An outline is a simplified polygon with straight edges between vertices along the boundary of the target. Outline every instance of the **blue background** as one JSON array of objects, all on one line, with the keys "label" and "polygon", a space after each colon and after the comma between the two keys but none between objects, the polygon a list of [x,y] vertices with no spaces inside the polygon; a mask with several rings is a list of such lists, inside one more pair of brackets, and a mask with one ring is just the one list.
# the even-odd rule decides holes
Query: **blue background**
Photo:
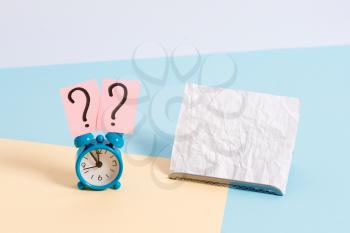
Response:
[{"label": "blue background", "polygon": [[[350,232],[349,220],[350,198],[349,180],[350,176],[350,136],[350,46],[339,46],[301,49],[290,49],[254,52],[234,53],[230,54],[234,59],[237,66],[233,67],[227,55],[221,54],[202,55],[201,60],[202,66],[194,71],[189,80],[181,81],[172,68],[165,69],[167,62],[166,58],[137,60],[138,66],[151,75],[165,81],[160,85],[148,82],[140,72],[135,71],[132,61],[120,61],[24,68],[0,69],[0,98],[1,116],[0,137],[19,139],[72,146],[73,140],[69,133],[59,94],[59,89],[66,86],[91,79],[101,80],[107,77],[138,79],[143,81],[142,95],[137,116],[140,126],[137,133],[129,138],[129,143],[125,149],[129,152],[170,157],[173,136],[164,137],[160,133],[174,131],[180,104],[171,105],[168,118],[164,118],[165,110],[160,107],[159,114],[150,115],[150,106],[153,101],[159,101],[156,96],[163,92],[168,93],[167,98],[176,95],[181,96],[186,82],[197,82],[201,78],[203,84],[214,85],[222,83],[234,69],[237,73],[236,81],[228,87],[301,98],[301,115],[295,151],[286,195],[282,197],[231,189],[228,196],[221,232],[291,232]],[[184,71],[190,69],[199,57],[175,57],[178,69]],[[162,132],[155,132],[149,117],[154,117]]]}]

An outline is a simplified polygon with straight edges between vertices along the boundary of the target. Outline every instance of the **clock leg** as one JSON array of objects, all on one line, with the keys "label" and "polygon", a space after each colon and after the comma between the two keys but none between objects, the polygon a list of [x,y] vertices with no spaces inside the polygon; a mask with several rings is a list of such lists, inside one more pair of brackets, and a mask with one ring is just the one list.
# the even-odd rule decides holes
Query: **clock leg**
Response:
[{"label": "clock leg", "polygon": [[113,187],[111,188],[116,190],[120,188],[121,187],[121,183],[118,181],[112,186]]},{"label": "clock leg", "polygon": [[83,183],[82,182],[78,182],[77,185],[78,189],[82,190],[86,188],[85,187]]}]

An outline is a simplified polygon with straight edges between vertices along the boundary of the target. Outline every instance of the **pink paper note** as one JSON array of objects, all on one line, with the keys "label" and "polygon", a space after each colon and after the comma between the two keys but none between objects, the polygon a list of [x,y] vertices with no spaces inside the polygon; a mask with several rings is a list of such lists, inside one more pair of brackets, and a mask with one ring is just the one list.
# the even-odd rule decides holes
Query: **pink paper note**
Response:
[{"label": "pink paper note", "polygon": [[133,131],[135,124],[137,101],[139,95],[140,83],[138,80],[104,80],[102,89],[101,102],[98,117],[97,125],[97,129],[103,131],[125,133],[129,134]]},{"label": "pink paper note", "polygon": [[99,105],[99,92],[96,80],[91,80],[86,82],[73,85],[74,86],[63,88],[61,90],[61,95],[71,134],[74,136],[77,136],[97,130],[96,129],[96,122],[98,113]]}]

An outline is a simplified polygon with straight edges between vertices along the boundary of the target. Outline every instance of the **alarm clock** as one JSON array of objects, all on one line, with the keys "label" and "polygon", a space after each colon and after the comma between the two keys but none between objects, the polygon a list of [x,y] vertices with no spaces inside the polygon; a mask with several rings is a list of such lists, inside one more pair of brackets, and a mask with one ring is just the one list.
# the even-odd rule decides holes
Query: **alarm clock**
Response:
[{"label": "alarm clock", "polygon": [[75,168],[77,176],[79,180],[77,187],[81,190],[85,189],[96,190],[104,190],[108,188],[119,189],[121,185],[119,180],[122,174],[123,168],[123,164],[120,149],[124,144],[123,134],[110,132],[104,136],[99,134],[96,138],[90,133],[76,137],[74,141],[75,146],[79,148],[77,152],[77,158]]}]

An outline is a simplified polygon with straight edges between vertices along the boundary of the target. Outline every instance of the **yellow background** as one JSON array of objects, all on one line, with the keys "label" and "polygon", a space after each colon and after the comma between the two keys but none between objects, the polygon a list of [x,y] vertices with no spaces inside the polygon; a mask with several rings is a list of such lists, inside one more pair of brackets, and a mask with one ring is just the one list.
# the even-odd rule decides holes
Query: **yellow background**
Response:
[{"label": "yellow background", "polygon": [[165,158],[136,155],[123,155],[124,165],[124,172],[121,180],[122,188],[118,190],[92,191],[81,191],[76,188],[77,179],[74,170],[76,154],[76,148],[10,140],[0,139],[0,182],[1,186],[0,203],[0,210],[1,232],[61,232],[95,232],[150,232],[154,233],[189,232],[220,232],[227,194],[226,188],[191,182],[171,180],[167,178],[170,160]]}]

